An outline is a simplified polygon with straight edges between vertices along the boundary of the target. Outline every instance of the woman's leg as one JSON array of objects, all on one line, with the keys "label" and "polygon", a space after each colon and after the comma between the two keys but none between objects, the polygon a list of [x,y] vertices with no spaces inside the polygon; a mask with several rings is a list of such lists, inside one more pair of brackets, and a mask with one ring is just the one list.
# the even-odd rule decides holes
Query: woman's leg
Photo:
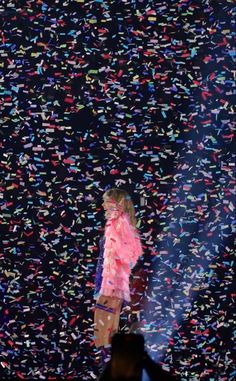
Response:
[{"label": "woman's leg", "polygon": [[103,346],[107,346],[111,344],[111,338],[115,332],[117,332],[119,327],[119,323],[122,300],[115,297],[105,296],[101,295],[98,300],[95,307],[94,318],[95,327],[94,325],[95,346],[98,347]]}]

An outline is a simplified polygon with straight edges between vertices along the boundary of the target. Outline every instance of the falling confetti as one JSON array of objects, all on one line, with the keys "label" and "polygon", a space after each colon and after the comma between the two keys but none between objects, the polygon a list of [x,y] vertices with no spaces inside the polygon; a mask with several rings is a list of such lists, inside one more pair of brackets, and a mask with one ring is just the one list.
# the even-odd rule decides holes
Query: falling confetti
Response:
[{"label": "falling confetti", "polygon": [[0,103],[1,111],[0,190],[1,258],[0,289],[1,293],[0,372],[2,379],[12,378],[29,379],[34,378],[95,379],[98,372],[99,353],[95,351],[93,333],[94,285],[100,238],[105,224],[102,208],[102,195],[109,188],[114,186],[126,189],[134,200],[145,254],[134,270],[132,284],[134,292],[131,311],[121,313],[121,330],[126,330],[137,317],[143,328],[147,349],[158,362],[186,380],[234,380],[232,346],[233,300],[233,235],[235,231],[234,126],[235,42],[233,1],[120,1],[28,1],[2,1],[0,7],[1,28],[0,37]]}]

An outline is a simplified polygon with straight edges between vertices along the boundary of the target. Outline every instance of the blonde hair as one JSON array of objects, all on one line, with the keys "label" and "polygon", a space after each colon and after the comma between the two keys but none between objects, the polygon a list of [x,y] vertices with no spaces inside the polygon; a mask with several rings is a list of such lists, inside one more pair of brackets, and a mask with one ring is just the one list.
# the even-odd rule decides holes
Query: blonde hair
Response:
[{"label": "blonde hair", "polygon": [[125,212],[129,215],[132,225],[136,227],[137,221],[135,215],[135,211],[133,203],[131,198],[127,191],[124,190],[119,188],[111,188],[104,193],[103,198],[103,199],[110,198],[119,203],[122,201],[123,202],[124,212]]}]

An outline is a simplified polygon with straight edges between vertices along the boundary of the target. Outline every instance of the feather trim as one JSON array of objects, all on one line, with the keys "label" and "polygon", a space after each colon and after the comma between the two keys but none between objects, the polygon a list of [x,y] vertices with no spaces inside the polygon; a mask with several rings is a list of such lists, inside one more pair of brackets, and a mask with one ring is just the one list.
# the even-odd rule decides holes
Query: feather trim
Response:
[{"label": "feather trim", "polygon": [[129,277],[132,269],[135,265],[138,259],[142,254],[142,248],[140,238],[136,229],[131,223],[128,214],[122,213],[118,215],[114,213],[110,217],[106,224],[105,231],[104,258],[101,289],[100,294],[107,296],[116,296],[130,302]]}]

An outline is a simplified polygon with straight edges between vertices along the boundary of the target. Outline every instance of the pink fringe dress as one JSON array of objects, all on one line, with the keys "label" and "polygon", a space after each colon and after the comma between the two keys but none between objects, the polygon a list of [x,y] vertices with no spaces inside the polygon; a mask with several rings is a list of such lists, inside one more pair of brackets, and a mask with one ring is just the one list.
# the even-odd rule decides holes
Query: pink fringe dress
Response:
[{"label": "pink fringe dress", "polygon": [[131,272],[131,270],[135,265],[138,259],[142,254],[141,240],[136,228],[131,224],[129,216],[127,213],[118,213],[115,211],[111,215],[105,227],[104,261],[103,265],[102,280],[100,295],[116,297],[128,302],[131,300],[130,295],[129,279]]}]

